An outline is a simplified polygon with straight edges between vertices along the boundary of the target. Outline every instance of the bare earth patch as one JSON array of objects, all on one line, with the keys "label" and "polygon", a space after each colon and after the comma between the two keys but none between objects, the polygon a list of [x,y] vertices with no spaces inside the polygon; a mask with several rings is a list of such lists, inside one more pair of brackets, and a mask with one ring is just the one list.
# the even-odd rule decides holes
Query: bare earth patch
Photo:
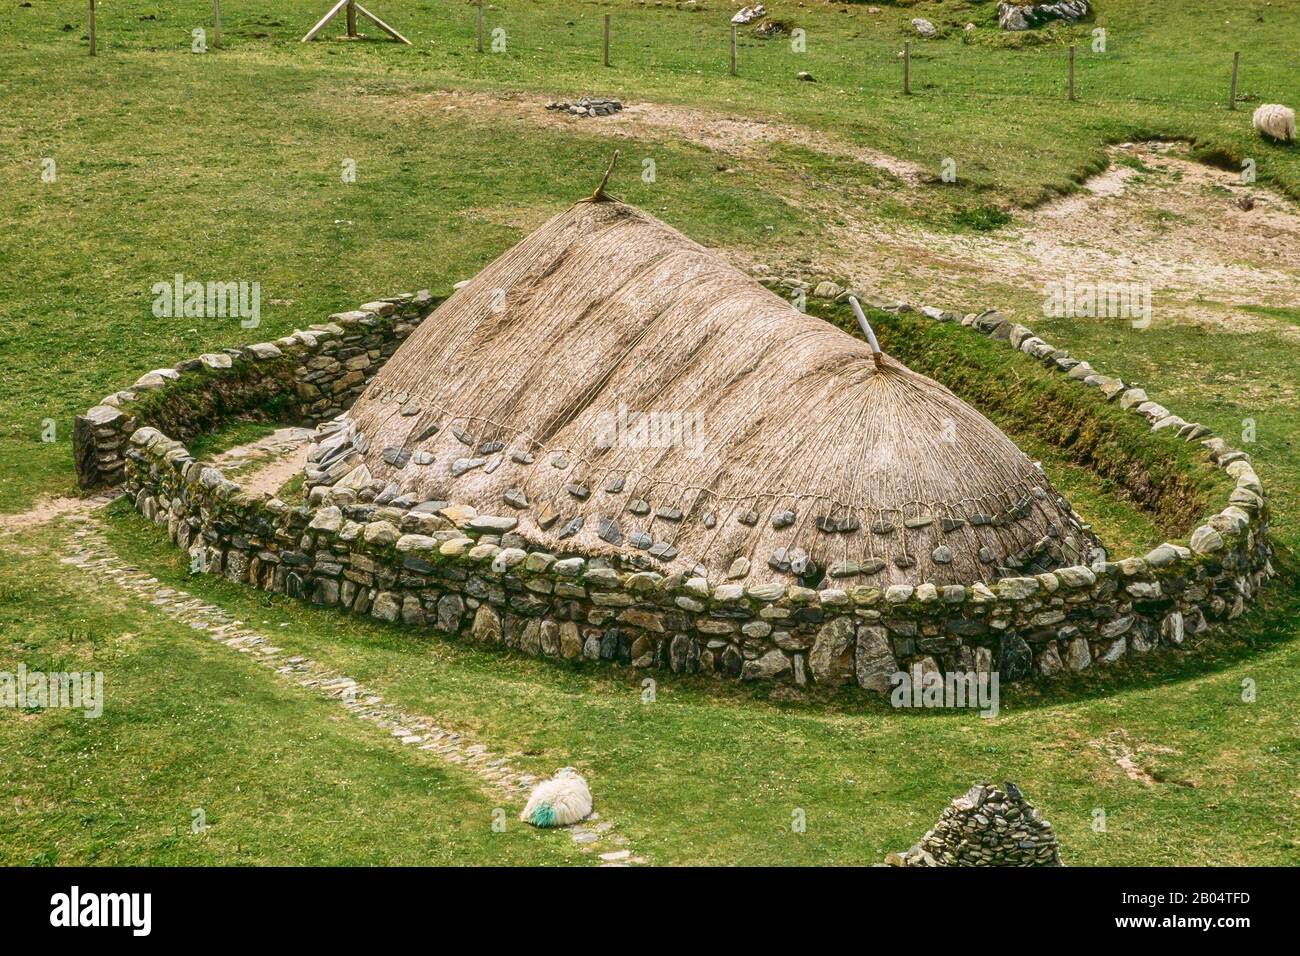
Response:
[{"label": "bare earth patch", "polygon": [[[918,165],[880,151],[847,143],[811,129],[757,120],[722,116],[714,113],[684,107],[644,103],[628,106],[622,111],[604,120],[611,134],[647,138],[662,138],[664,133],[682,137],[705,146],[730,152],[742,152],[771,143],[783,143],[803,146],[824,154],[854,161],[877,168],[904,182],[917,184],[929,174]],[[574,123],[589,122],[578,118],[571,118]]]},{"label": "bare earth patch", "polygon": [[1091,746],[1106,753],[1114,763],[1130,779],[1152,787],[1159,781],[1141,763],[1142,757],[1154,754],[1178,754],[1173,748],[1149,744],[1135,744],[1125,730],[1117,730],[1109,733],[1103,738],[1096,739],[1089,742]]},{"label": "bare earth patch", "polygon": [[[1300,209],[1268,189],[1242,183],[1240,174],[1198,164],[1173,143],[1136,143],[1110,148],[1112,165],[1076,193],[1032,210],[1017,212],[1012,225],[987,233],[949,232],[873,215],[869,204],[846,203],[839,190],[809,187],[774,176],[761,185],[822,214],[824,230],[804,245],[761,263],[775,272],[839,276],[881,297],[969,310],[995,306],[1032,320],[1040,310],[1049,282],[1134,283],[1151,286],[1153,322],[1197,325],[1228,333],[1274,332],[1300,340],[1300,325],[1242,309],[1246,306],[1300,308]],[[631,103],[613,116],[589,119],[544,109],[545,101],[535,94],[446,91],[399,100],[398,114],[465,113],[639,141],[686,140],[757,169],[768,164],[767,147],[782,142],[879,169],[893,178],[892,199],[905,201],[925,189],[945,189],[921,166],[813,129],[667,104]],[[743,267],[760,264],[742,251],[730,254]],[[1254,207],[1239,204],[1247,196]]]},{"label": "bare earth patch", "polygon": [[[972,309],[1006,305],[1006,290],[1028,310],[1042,304],[1047,282],[1149,284],[1154,323],[1194,324],[1233,334],[1270,330],[1300,340],[1300,326],[1240,309],[1245,305],[1292,308],[1300,306],[1300,210],[1267,189],[1244,185],[1237,174],[1207,167],[1180,155],[1172,144],[1135,144],[1110,150],[1115,165],[1087,182],[1081,192],[1017,215],[1014,225],[986,234],[954,234],[854,217],[833,231],[824,254],[858,285],[885,297]],[[986,289],[979,298],[972,297],[972,282]],[[1253,209],[1241,208],[1243,196],[1253,201]],[[1123,164],[1123,160],[1140,163],[1145,169]]]},{"label": "bare earth patch", "polygon": [[852,144],[809,128],[681,106],[643,102],[625,105],[623,110],[608,117],[586,118],[544,109],[546,100],[527,93],[491,93],[448,90],[403,100],[398,109],[424,111],[484,110],[497,119],[504,114],[550,128],[569,128],[586,133],[653,142],[681,138],[707,148],[738,156],[757,153],[767,144],[782,143],[803,146],[826,155],[855,161],[882,171],[906,183],[919,183],[930,174],[917,164],[874,149]]}]

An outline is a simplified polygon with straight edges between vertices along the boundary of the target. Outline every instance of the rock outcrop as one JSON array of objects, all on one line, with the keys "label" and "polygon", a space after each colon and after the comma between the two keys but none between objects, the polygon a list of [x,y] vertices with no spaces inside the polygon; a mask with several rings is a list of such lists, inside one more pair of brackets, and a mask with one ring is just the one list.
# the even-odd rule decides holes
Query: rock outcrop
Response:
[{"label": "rock outcrop", "polygon": [[1052,20],[1062,20],[1068,22],[1075,22],[1086,16],[1090,10],[1088,0],[1060,0],[1060,2],[1033,4],[1000,3],[998,9],[998,18],[1001,29],[1009,31],[1022,31],[1037,27]]}]

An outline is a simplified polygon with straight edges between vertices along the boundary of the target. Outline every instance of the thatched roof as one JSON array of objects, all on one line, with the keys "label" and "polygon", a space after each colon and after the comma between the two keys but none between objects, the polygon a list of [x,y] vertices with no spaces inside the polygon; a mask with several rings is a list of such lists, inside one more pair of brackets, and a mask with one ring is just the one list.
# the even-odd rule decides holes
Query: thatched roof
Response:
[{"label": "thatched roof", "polygon": [[443,500],[519,521],[514,532],[551,552],[615,557],[667,573],[706,570],[710,580],[863,583],[967,583],[1078,560],[1089,539],[1042,473],[997,427],[941,385],[887,357],[878,371],[867,344],[786,302],[700,245],[640,210],[615,201],[586,201],[558,214],[453,294],[400,347],[349,413],[348,441],[358,441],[369,477],[423,500]]}]

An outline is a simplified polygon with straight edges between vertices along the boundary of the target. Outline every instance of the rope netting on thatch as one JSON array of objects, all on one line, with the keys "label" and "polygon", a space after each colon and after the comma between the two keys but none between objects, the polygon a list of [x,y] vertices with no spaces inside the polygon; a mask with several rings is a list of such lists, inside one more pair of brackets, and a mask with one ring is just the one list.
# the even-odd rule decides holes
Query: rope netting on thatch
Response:
[{"label": "rope netting on thatch", "polygon": [[364,464],[342,480],[383,483],[415,498],[471,505],[480,513],[518,517],[518,534],[551,551],[621,556],[665,572],[705,570],[713,581],[731,576],[749,582],[833,579],[843,584],[916,582],[965,583],[1079,560],[1092,541],[1038,468],[993,424],[942,386],[886,356],[879,371],[867,344],[806,314],[657,219],[625,204],[604,200],[581,202],[553,218],[459,289],[409,337],[376,377],[314,466]]}]

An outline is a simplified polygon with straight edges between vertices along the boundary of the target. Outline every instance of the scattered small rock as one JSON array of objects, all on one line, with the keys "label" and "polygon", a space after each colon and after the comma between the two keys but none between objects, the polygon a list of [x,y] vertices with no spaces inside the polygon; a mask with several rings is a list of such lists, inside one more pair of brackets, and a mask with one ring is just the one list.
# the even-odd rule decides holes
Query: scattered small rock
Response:
[{"label": "scattered small rock", "polygon": [[548,110],[566,112],[572,115],[587,117],[600,117],[612,115],[624,109],[621,101],[614,99],[584,97],[575,103],[551,101],[545,105]]}]

